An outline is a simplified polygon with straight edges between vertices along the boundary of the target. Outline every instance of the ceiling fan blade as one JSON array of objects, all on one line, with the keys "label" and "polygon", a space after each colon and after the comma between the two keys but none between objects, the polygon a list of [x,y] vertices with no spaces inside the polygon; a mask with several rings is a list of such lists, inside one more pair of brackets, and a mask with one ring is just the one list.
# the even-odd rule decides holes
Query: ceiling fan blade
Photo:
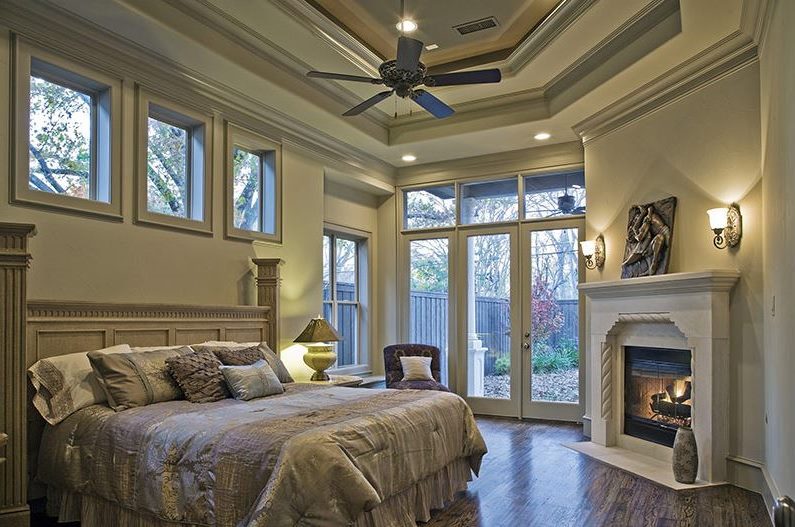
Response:
[{"label": "ceiling fan blade", "polygon": [[437,118],[444,118],[453,114],[454,110],[427,91],[420,89],[412,92],[411,99]]},{"label": "ceiling fan blade", "polygon": [[364,82],[374,84],[383,84],[383,80],[369,77],[344,74],[326,72],[316,71],[310,71],[305,74],[309,77],[316,78],[330,79],[359,82]]},{"label": "ceiling fan blade", "polygon": [[419,63],[424,44],[420,41],[409,37],[401,36],[398,41],[396,64],[397,69],[401,69],[409,71],[415,71]]},{"label": "ceiling fan blade", "polygon": [[390,96],[394,92],[391,90],[381,92],[364,101],[356,106],[343,113],[343,116],[354,116],[359,114],[371,107],[377,104]]},{"label": "ceiling fan blade", "polygon": [[444,86],[488,83],[496,83],[501,81],[501,74],[500,69],[492,69],[447,73],[427,76],[424,80],[424,84],[428,86]]}]

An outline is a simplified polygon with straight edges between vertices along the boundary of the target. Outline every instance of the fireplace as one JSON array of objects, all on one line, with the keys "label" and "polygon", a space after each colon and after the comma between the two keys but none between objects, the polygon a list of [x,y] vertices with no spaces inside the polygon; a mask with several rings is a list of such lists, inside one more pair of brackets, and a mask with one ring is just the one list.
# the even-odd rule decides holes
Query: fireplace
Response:
[{"label": "fireplace", "polygon": [[625,346],[624,377],[624,434],[672,447],[677,429],[681,426],[690,426],[692,413],[691,350],[633,346]]}]

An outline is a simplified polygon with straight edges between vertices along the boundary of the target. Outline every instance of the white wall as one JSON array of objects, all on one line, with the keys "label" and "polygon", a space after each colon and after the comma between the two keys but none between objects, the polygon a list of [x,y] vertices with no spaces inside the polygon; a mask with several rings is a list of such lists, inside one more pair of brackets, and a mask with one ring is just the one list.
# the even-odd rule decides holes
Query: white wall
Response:
[{"label": "white wall", "polygon": [[[764,424],[763,360],[762,187],[760,176],[760,155],[758,66],[753,64],[627,126],[586,144],[585,149],[586,184],[588,197],[587,235],[590,239],[603,232],[606,243],[606,264],[602,271],[588,271],[587,282],[619,279],[629,206],[673,195],[678,198],[669,272],[695,271],[713,268],[737,268],[742,275],[731,296],[731,352],[729,357],[731,394],[730,454],[761,462],[765,453]],[[735,250],[718,250],[713,247],[706,210],[732,202],[739,203],[743,218],[743,239]]]},{"label": "white wall", "polygon": [[764,210],[764,319],[766,443],[767,470],[770,476],[771,491],[775,494],[795,496],[795,410],[795,353],[792,348],[795,341],[795,281],[793,277],[793,257],[795,250],[795,58],[793,51],[795,47],[795,3],[788,0],[779,0],[773,3],[774,12],[761,60],[761,75],[762,109],[761,113]]}]

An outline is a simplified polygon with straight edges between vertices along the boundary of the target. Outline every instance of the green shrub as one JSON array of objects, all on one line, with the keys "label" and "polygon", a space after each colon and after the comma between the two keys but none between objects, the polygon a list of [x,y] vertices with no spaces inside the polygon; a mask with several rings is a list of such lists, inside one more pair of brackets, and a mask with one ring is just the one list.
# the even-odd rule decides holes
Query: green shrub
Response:
[{"label": "green shrub", "polygon": [[496,359],[494,365],[493,370],[495,375],[506,375],[510,374],[511,366],[510,359],[510,355],[502,355]]},{"label": "green shrub", "polygon": [[579,350],[572,342],[566,342],[556,349],[545,347],[534,351],[533,356],[532,365],[533,373],[551,373],[563,371],[578,367],[579,363]]}]

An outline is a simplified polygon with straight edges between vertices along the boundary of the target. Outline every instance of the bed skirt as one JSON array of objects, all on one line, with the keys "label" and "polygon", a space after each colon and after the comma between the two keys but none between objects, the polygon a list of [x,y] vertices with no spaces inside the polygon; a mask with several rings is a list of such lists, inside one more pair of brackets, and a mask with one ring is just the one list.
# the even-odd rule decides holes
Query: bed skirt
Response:
[{"label": "bed skirt", "polygon": [[[371,511],[364,512],[351,525],[355,527],[415,527],[417,522],[426,522],[430,519],[432,510],[441,509],[454,498],[456,493],[465,490],[468,482],[472,480],[469,458],[459,458],[438,471],[405,490],[388,498]],[[59,518],[59,522],[81,521],[81,527],[151,527],[208,527],[200,524],[190,524],[165,520],[123,508],[112,502],[99,498],[70,492],[48,487],[47,494],[47,515]]]}]

